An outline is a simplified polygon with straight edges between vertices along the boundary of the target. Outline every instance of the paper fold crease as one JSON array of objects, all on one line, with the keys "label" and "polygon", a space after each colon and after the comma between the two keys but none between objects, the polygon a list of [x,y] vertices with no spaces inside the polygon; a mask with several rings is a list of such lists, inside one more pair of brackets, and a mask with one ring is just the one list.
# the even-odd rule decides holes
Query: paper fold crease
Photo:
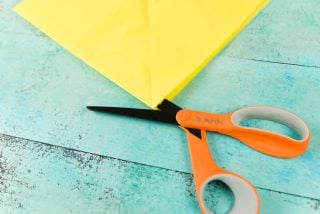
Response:
[{"label": "paper fold crease", "polygon": [[173,98],[209,61],[213,57],[267,4],[268,0],[233,0],[229,1],[211,0],[101,0],[85,0],[81,1],[75,0],[25,0],[16,7],[17,12],[80,59],[145,103],[153,108],[165,98]]}]

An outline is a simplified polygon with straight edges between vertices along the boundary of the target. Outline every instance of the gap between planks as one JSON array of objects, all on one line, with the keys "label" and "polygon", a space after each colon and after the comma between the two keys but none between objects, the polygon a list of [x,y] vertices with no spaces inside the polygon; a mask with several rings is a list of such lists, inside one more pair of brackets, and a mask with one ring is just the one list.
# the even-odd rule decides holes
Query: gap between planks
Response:
[{"label": "gap between planks", "polygon": [[305,65],[296,63],[292,63],[276,61],[266,60],[250,58],[243,58],[232,56],[231,56],[226,55],[222,57],[226,57],[240,60],[244,60],[258,62],[274,64],[286,65],[293,66],[301,67],[312,68],[320,69],[320,66],[314,65]]},{"label": "gap between planks", "polygon": [[[59,146],[48,143],[43,142],[24,138],[10,135],[6,134],[0,133],[1,136],[12,138],[24,140],[33,142],[34,143],[45,145],[50,147],[54,147],[58,149],[68,150],[92,155],[101,157],[107,159],[112,159],[129,163],[137,164],[138,165],[150,167],[178,173],[189,175],[191,175],[191,173],[189,173],[177,170],[170,169],[162,167],[154,166],[133,161],[130,161],[109,156],[102,155],[77,149],[70,148],[63,146]],[[291,196],[298,197],[315,201],[320,202],[320,199],[305,196],[297,194],[289,193],[275,190],[257,186],[254,186],[258,189],[276,193],[289,195]]]},{"label": "gap between planks", "polygon": [[[286,65],[293,66],[301,67],[312,68],[320,69],[320,66],[316,65],[306,65],[302,64],[285,62],[268,60],[251,58],[243,58],[235,56],[225,55],[222,54],[223,51],[214,58],[211,61],[220,56],[239,60],[244,60],[258,62],[274,64]],[[31,35],[31,34],[22,32],[12,32],[8,31],[0,30],[0,33],[9,34],[27,35]],[[36,34],[32,34],[33,35],[31,36],[41,37],[45,37],[50,38],[43,33],[39,31]],[[59,45],[60,49],[66,50],[64,48]]]}]

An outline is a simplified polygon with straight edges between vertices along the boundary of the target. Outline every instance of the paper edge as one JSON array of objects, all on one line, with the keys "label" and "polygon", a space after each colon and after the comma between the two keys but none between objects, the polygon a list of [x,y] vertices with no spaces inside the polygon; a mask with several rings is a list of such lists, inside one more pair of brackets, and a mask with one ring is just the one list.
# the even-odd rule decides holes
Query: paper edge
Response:
[{"label": "paper edge", "polygon": [[211,55],[206,59],[189,75],[185,78],[172,90],[160,100],[153,101],[152,106],[152,108],[155,108],[162,100],[167,99],[172,101],[187,85],[187,84],[191,82],[194,77],[212,60],[227,47],[227,45],[239,35],[241,31],[243,31],[249,24],[249,23],[253,21],[262,10],[266,8],[266,6],[272,1],[270,0],[263,0],[261,4],[257,6],[256,10],[255,10],[249,15],[247,17],[239,26],[234,32],[230,34],[218,48],[214,51],[213,51]]},{"label": "paper edge", "polygon": [[144,100],[140,98],[125,87],[126,86],[121,85],[109,77],[105,75],[97,69],[84,59],[74,52],[72,52],[64,45],[48,34],[47,31],[39,26],[32,23],[30,19],[26,17],[22,11],[20,11],[20,5],[21,5],[27,0],[23,0],[16,4],[13,8],[13,10],[21,17],[27,22],[34,27],[40,32],[44,34],[53,41],[59,46],[61,47],[70,54],[75,57],[79,60],[83,62],[84,64],[92,69],[96,72],[101,75],[105,78],[110,81],[125,92],[129,94],[143,103],[148,106],[154,109],[156,108],[156,106],[152,106],[152,96],[150,91],[149,98],[149,102]]},{"label": "paper edge", "polygon": [[192,80],[208,63],[212,60],[233,40],[240,34],[240,32],[244,30],[248,25],[272,0],[265,0],[249,15],[247,17],[239,26],[236,30],[235,30],[222,42],[220,46],[213,51],[199,66],[197,66],[193,72],[185,78],[174,88],[166,95],[156,100],[153,99],[152,94],[150,97],[150,102],[145,101],[140,98],[132,93],[125,87],[119,84],[115,81],[105,75],[85,60],[80,57],[76,53],[72,52],[64,45],[59,42],[54,38],[50,36],[45,29],[41,29],[36,25],[31,22],[19,9],[20,5],[21,5],[27,0],[23,0],[13,7],[13,9],[16,13],[33,26],[43,33],[68,52],[72,55],[76,57],[83,62],[92,69],[99,73],[101,75],[109,80],[116,85],[121,88],[127,93],[131,95],[140,101],[153,109],[156,109],[158,104],[162,102],[164,99],[173,100]]}]

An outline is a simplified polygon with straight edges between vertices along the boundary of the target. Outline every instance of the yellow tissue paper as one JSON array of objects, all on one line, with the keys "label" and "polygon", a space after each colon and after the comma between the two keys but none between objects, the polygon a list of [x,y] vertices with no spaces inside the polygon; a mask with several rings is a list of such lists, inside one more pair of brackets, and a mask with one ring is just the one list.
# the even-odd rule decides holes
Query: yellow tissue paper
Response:
[{"label": "yellow tissue paper", "polygon": [[268,0],[134,0],[25,0],[15,8],[18,13],[60,44],[89,65],[151,107],[155,107],[165,98],[172,99],[209,61],[213,57],[267,4]]}]

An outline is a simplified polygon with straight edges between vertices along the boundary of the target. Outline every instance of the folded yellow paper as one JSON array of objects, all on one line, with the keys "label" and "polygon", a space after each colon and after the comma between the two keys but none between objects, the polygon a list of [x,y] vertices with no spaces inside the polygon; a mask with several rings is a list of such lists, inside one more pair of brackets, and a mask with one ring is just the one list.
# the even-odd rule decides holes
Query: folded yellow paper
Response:
[{"label": "folded yellow paper", "polygon": [[82,60],[151,107],[154,107],[165,98],[173,98],[194,76],[214,56],[267,4],[268,0],[130,0],[25,0],[16,7],[17,12]]}]

